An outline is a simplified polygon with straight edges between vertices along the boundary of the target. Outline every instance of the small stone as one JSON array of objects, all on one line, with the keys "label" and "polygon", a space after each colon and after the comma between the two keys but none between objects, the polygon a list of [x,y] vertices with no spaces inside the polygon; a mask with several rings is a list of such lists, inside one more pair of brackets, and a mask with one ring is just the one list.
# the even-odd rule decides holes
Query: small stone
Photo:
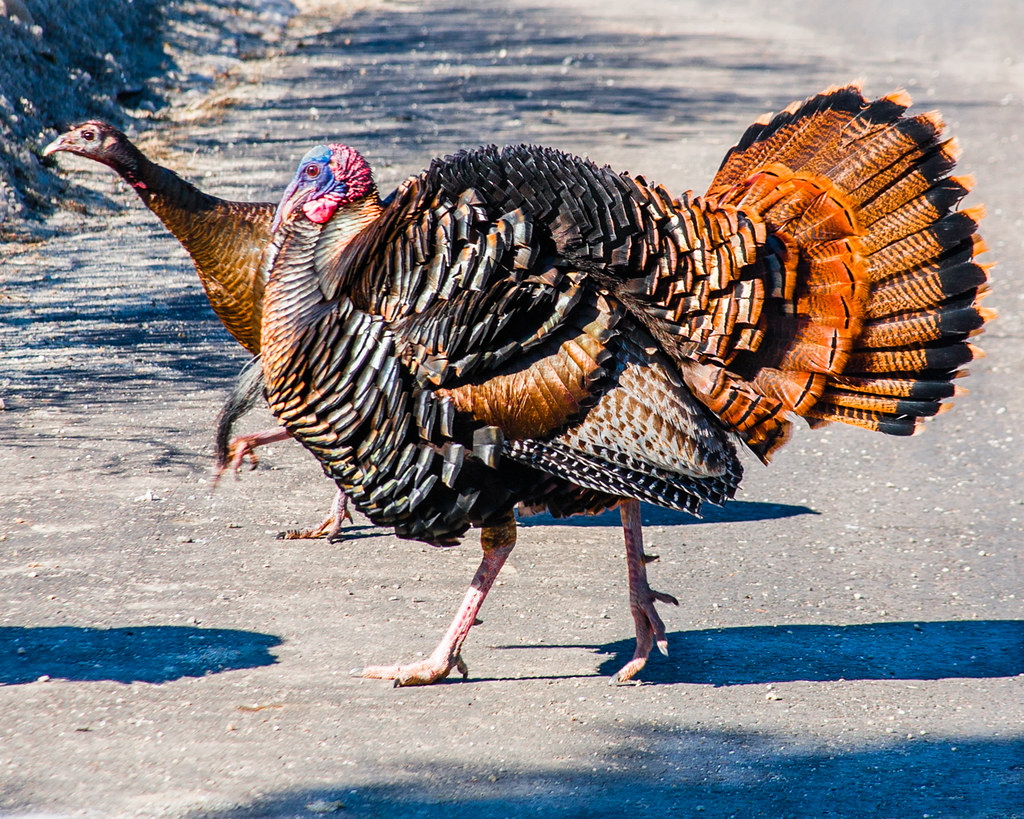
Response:
[{"label": "small stone", "polygon": [[344,803],[340,800],[326,800],[320,799],[306,804],[306,809],[312,813],[321,814],[335,813],[345,809]]}]

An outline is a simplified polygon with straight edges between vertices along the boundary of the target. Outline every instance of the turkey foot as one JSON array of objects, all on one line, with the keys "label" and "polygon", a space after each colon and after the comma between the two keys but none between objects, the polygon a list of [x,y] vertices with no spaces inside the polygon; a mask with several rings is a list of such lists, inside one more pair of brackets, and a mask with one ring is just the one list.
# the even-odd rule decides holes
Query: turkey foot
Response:
[{"label": "turkey foot", "polygon": [[[211,491],[214,491],[222,475],[229,470],[235,473],[237,477],[246,458],[250,458],[252,470],[256,468],[258,461],[255,451],[258,447],[291,438],[290,434],[281,426],[255,433],[234,438],[229,444],[226,456],[217,466]],[[332,504],[331,511],[318,526],[306,529],[286,531],[278,534],[278,539],[316,539],[324,537],[330,542],[335,542],[341,539],[341,528],[345,520],[352,523],[353,519],[348,507],[348,497],[339,489]]]},{"label": "turkey foot", "polygon": [[678,601],[674,596],[652,590],[647,581],[646,565],[648,559],[643,550],[640,505],[637,500],[624,500],[619,504],[623,526],[629,581],[630,606],[635,624],[636,646],[633,658],[610,679],[610,685],[628,681],[645,666],[651,650],[655,645],[662,654],[669,655],[664,623],[655,609],[655,602],[669,603],[678,606]]},{"label": "turkey foot", "polygon": [[[468,678],[468,667],[458,653],[453,657],[441,656],[436,650],[429,658],[418,663],[388,666],[372,666],[354,670],[353,674],[367,678],[393,680],[395,687],[419,685],[428,685],[445,679],[454,667],[461,673],[463,679]],[[442,645],[438,649],[447,649]]]},{"label": "turkey foot", "polygon": [[395,686],[424,685],[444,680],[454,667],[461,673],[464,679],[468,676],[468,668],[461,657],[461,647],[476,619],[482,603],[515,544],[516,538],[516,527],[514,515],[510,512],[497,523],[484,525],[481,534],[481,543],[484,554],[478,569],[459,609],[446,633],[430,657],[423,661],[406,665],[370,666],[352,671],[354,675],[368,678],[393,680]]},{"label": "turkey foot", "polygon": [[229,445],[226,458],[217,464],[211,491],[215,489],[224,472],[231,470],[238,476],[244,461],[248,456],[251,462],[251,469],[255,469],[259,462],[254,450],[261,446],[291,438],[289,434],[282,426],[255,433],[234,438]]},{"label": "turkey foot", "polygon": [[348,497],[339,489],[332,504],[331,511],[321,524],[316,527],[299,530],[288,530],[277,535],[278,539],[292,540],[297,539],[316,539],[324,537],[331,543],[342,540],[341,530],[343,521],[353,522],[352,514],[348,508]]}]

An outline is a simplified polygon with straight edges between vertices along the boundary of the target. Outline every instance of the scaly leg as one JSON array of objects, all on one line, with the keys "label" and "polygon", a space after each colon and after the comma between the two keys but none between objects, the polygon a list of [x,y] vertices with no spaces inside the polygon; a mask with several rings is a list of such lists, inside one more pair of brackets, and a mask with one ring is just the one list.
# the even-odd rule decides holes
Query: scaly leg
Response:
[{"label": "scaly leg", "polygon": [[370,666],[352,671],[355,675],[369,678],[394,680],[395,686],[431,684],[447,677],[453,667],[458,669],[466,679],[469,670],[460,655],[461,647],[473,624],[488,592],[516,542],[516,523],[511,510],[506,517],[496,523],[485,525],[481,533],[483,558],[460,608],[446,633],[430,657],[423,661],[407,665]]},{"label": "scaly leg", "polygon": [[[234,438],[229,445],[226,461],[218,464],[215,473],[211,492],[215,489],[223,473],[229,470],[233,471],[237,476],[246,457],[250,458],[252,470],[256,468],[259,460],[254,451],[258,447],[288,439],[292,436],[283,427],[278,427]],[[354,521],[348,507],[348,497],[339,489],[328,516],[316,527],[299,530],[289,530],[278,535],[278,539],[315,539],[325,536],[330,543],[341,539],[341,530],[344,520]]]},{"label": "scaly leg", "polygon": [[665,627],[655,608],[655,601],[678,605],[678,600],[670,595],[652,590],[648,584],[646,568],[647,557],[643,549],[640,502],[625,498],[620,504],[620,511],[623,527],[629,582],[630,607],[635,623],[637,645],[633,658],[609,680],[612,684],[628,681],[645,666],[652,647],[656,644],[661,653],[668,655]]}]

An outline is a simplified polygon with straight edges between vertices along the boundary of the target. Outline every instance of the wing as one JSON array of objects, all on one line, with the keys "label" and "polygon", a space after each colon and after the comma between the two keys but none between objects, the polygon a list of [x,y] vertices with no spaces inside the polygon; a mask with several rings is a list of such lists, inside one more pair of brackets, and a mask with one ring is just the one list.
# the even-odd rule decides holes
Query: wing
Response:
[{"label": "wing", "polygon": [[[575,218],[560,204],[571,195],[568,186],[549,182],[542,195],[522,184],[528,166],[534,180],[547,172],[545,162],[582,162],[547,150],[521,149],[486,149],[440,162],[400,187],[381,219],[330,260],[320,259],[321,286],[326,294],[345,293],[361,311],[384,318],[395,336],[397,352],[419,385],[452,397],[458,409],[483,423],[499,427],[507,437],[545,437],[561,429],[596,400],[609,373],[605,367],[623,307],[604,293],[565,250],[559,237],[569,233],[564,223]],[[512,183],[516,167],[520,185]]]}]

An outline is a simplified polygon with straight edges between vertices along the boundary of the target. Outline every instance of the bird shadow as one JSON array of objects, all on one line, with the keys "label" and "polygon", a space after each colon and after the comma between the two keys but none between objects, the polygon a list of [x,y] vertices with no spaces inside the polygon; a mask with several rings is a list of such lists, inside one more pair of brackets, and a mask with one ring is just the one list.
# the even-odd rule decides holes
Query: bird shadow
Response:
[{"label": "bird shadow", "polygon": [[[932,621],[831,625],[750,626],[673,632],[668,637],[670,657],[654,653],[639,677],[643,682],[701,684],[723,686],[809,681],[874,680],[924,680],[1009,677],[1024,674],[1024,620],[987,620],[983,621]],[[631,658],[636,643],[630,639],[591,647],[608,658],[601,663],[598,672],[611,676]]]},{"label": "bird shadow", "polygon": [[[642,519],[645,526],[683,525],[734,522],[748,522],[781,519],[803,515],[816,515],[821,514],[807,506],[744,501],[731,501],[722,507],[705,505],[700,517],[681,511],[673,510],[646,504],[642,504]],[[610,510],[596,515],[579,515],[569,518],[557,518],[547,512],[519,519],[519,525],[525,527],[560,525],[582,527],[621,527],[621,519],[618,510]]]},{"label": "bird shadow", "polygon": [[113,628],[67,627],[0,627],[0,685],[22,684],[48,678],[78,681],[99,681],[164,683],[186,677],[200,677],[226,671],[271,665],[278,662],[269,650],[282,642],[277,636],[248,631],[177,626],[144,626]]}]

